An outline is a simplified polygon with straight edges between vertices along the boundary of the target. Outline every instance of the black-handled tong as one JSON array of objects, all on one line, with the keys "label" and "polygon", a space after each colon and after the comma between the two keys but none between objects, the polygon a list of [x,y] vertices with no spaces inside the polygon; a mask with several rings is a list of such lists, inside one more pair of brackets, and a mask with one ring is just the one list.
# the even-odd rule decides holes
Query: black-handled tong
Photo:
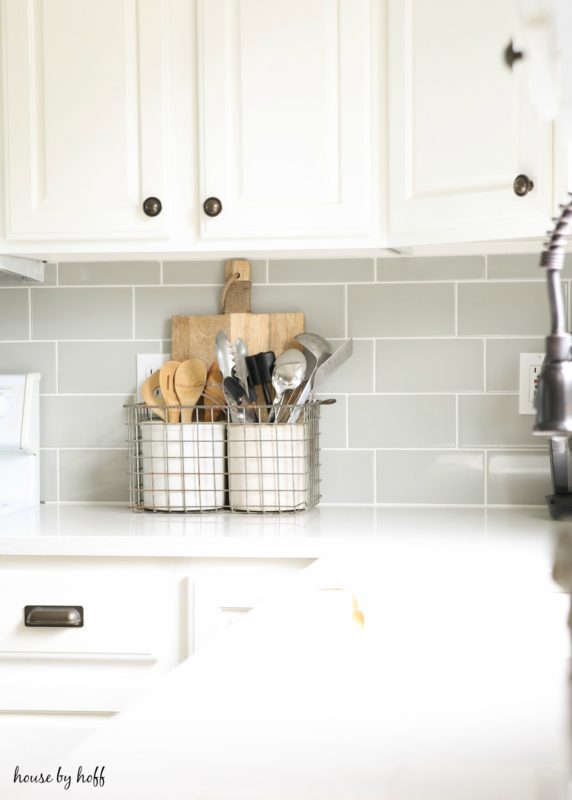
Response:
[{"label": "black-handled tong", "polygon": [[246,362],[250,380],[253,386],[261,386],[264,396],[267,405],[271,406],[272,402],[269,387],[272,380],[272,373],[275,362],[275,354],[271,351],[259,353],[255,355],[246,357]]}]

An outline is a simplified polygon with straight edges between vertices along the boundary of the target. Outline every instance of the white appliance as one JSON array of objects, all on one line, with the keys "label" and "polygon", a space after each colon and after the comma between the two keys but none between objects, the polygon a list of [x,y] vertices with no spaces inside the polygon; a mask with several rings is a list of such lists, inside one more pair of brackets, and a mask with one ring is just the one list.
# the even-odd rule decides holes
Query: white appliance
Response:
[{"label": "white appliance", "polygon": [[39,386],[41,377],[39,373],[0,375],[0,515],[36,505],[40,503],[39,440]]}]

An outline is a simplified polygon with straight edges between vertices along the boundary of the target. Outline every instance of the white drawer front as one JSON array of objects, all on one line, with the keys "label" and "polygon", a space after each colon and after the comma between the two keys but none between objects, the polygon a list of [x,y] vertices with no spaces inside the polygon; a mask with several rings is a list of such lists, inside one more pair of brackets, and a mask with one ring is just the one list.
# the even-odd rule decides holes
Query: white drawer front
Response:
[{"label": "white drawer front", "polygon": [[[178,588],[169,564],[130,564],[116,560],[82,562],[75,559],[39,563],[17,559],[0,564],[0,711],[113,711],[119,709],[158,675],[173,667],[179,659],[178,635],[179,627]],[[84,624],[81,628],[47,627],[32,628],[24,626],[24,607],[31,605],[82,605],[84,610]]]}]

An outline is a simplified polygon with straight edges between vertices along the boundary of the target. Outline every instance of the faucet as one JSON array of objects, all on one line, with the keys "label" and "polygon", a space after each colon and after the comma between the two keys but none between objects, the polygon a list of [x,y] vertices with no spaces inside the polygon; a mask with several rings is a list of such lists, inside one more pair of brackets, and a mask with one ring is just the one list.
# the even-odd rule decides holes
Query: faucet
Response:
[{"label": "faucet", "polygon": [[546,269],[551,326],[550,334],[546,338],[546,355],[539,378],[535,403],[536,411],[536,423],[533,430],[534,434],[548,437],[552,480],[555,494],[546,497],[551,517],[558,519],[572,514],[572,490],[569,475],[572,471],[571,441],[572,433],[572,335],[567,331],[560,276],[564,264],[566,240],[572,231],[572,198],[567,205],[560,205],[561,215],[554,219],[555,227],[550,234],[541,257],[540,266]]}]

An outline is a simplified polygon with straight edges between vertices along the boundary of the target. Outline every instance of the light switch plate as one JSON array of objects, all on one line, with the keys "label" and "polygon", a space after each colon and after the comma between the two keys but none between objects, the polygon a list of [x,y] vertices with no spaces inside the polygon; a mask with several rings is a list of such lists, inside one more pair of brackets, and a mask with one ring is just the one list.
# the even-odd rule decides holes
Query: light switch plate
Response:
[{"label": "light switch plate", "polygon": [[163,364],[170,359],[170,355],[163,353],[155,353],[151,354],[137,354],[136,359],[137,398],[140,403],[142,401],[141,390],[141,386],[150,375],[160,369]]},{"label": "light switch plate", "polygon": [[545,357],[545,353],[520,353],[520,360],[519,383],[519,414],[524,415],[535,415],[535,410],[534,403],[539,376]]}]

